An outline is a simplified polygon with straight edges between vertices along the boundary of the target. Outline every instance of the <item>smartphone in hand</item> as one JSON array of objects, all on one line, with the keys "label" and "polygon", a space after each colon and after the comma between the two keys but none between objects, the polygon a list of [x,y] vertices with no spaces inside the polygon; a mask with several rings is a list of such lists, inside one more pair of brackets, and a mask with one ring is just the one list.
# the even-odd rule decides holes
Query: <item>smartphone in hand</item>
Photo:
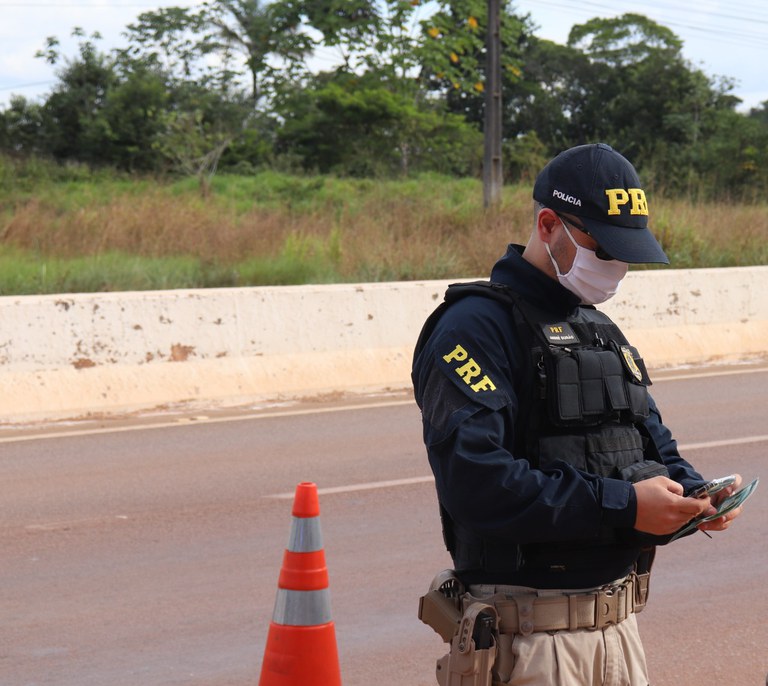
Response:
[{"label": "smartphone in hand", "polygon": [[701,498],[706,496],[710,497],[716,493],[733,484],[736,479],[736,475],[729,475],[711,481],[695,489],[690,494],[689,492],[688,497]]}]

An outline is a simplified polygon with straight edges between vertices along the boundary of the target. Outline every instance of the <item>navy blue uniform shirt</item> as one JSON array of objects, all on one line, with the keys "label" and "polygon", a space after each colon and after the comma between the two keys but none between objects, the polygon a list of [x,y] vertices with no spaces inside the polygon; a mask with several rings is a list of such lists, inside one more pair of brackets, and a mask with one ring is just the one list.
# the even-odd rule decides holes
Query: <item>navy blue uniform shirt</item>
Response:
[{"label": "navy blue uniform shirt", "polygon": [[[514,545],[537,544],[563,545],[574,541],[597,540],[604,526],[636,534],[628,546],[590,550],[588,558],[594,570],[547,579],[531,585],[566,588],[596,586],[626,575],[643,542],[662,543],[669,539],[633,533],[637,504],[634,490],[630,482],[593,475],[564,464],[548,471],[533,469],[523,455],[514,455],[515,433],[531,396],[531,354],[520,337],[510,306],[489,297],[470,295],[451,304],[440,319],[424,347],[416,353],[412,375],[416,400],[422,411],[424,439],[440,503],[453,520],[478,535]],[[580,305],[578,297],[522,258],[522,246],[511,245],[492,270],[491,281],[508,285],[531,304],[563,319]],[[687,490],[704,480],[681,456],[651,397],[647,430],[672,478]],[[520,583],[519,578],[473,578],[473,582]]]}]

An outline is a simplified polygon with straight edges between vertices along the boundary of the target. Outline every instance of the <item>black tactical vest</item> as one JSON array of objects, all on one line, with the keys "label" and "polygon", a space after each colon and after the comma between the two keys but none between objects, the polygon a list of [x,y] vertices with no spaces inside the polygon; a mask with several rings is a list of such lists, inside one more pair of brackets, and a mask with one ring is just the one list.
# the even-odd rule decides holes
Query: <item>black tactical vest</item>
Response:
[{"label": "black tactical vest", "polygon": [[[498,300],[512,309],[516,330],[530,356],[529,377],[523,387],[531,389],[531,398],[521,398],[521,410],[516,421],[514,455],[526,458],[535,469],[556,469],[558,461],[596,475],[633,482],[668,473],[645,429],[644,422],[649,415],[647,386],[651,383],[642,359],[617,326],[604,314],[591,307],[582,307],[564,320],[532,306],[504,284],[483,281],[466,284],[452,284],[446,293],[445,300],[426,322],[416,347],[417,353],[427,340],[444,310],[453,302],[468,295],[480,295]],[[548,569],[552,560],[573,559],[578,564],[579,551],[596,546],[617,545],[617,533],[607,529],[598,540],[543,546],[511,546],[481,538],[452,521],[441,507],[445,539],[457,569],[480,569],[507,574],[525,567]]]}]

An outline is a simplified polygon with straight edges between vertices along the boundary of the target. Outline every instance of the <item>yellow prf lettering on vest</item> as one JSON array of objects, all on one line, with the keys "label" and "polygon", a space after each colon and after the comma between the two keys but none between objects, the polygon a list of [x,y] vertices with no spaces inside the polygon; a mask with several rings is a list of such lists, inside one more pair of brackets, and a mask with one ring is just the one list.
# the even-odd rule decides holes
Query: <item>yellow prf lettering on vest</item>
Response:
[{"label": "yellow prf lettering on vest", "polygon": [[471,380],[481,375],[482,371],[481,367],[477,364],[473,358],[470,358],[468,362],[460,367],[456,368],[455,371],[468,385]]},{"label": "yellow prf lettering on vest", "polygon": [[484,375],[481,380],[474,384],[469,387],[475,392],[478,392],[482,390],[487,390],[492,391],[496,389],[495,385],[487,375]]},{"label": "yellow prf lettering on vest", "polygon": [[[442,357],[446,363],[457,362],[462,364],[453,369],[474,392],[478,392],[483,390],[494,391],[496,387],[492,380],[487,375],[483,373],[482,369],[473,358],[469,357],[468,351],[458,344],[452,351]],[[479,377],[482,377],[475,383],[470,383]]]},{"label": "yellow prf lettering on vest", "polygon": [[556,334],[562,334],[563,332],[563,327],[561,326],[555,325],[551,325],[548,327],[551,333]]},{"label": "yellow prf lettering on vest", "polygon": [[631,188],[626,190],[622,188],[606,189],[605,194],[607,195],[609,204],[608,215],[620,215],[625,204],[630,203],[629,209],[631,215],[648,215],[647,199],[643,190],[638,188]]},{"label": "yellow prf lettering on vest", "polygon": [[454,360],[462,362],[466,360],[468,356],[467,352],[462,346],[458,345],[451,352],[442,357],[445,362],[450,362]]}]

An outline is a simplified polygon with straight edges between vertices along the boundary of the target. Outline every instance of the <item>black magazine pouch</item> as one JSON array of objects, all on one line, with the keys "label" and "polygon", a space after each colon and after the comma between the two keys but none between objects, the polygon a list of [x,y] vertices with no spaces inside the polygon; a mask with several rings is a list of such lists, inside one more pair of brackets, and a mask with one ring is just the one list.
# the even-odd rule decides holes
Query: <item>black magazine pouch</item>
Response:
[{"label": "black magazine pouch", "polygon": [[544,363],[547,382],[547,402],[549,417],[555,426],[569,426],[583,423],[583,415],[578,361],[570,349],[555,349],[544,356]]},{"label": "black magazine pouch", "polygon": [[612,415],[629,407],[621,364],[612,350],[587,349],[554,349],[544,359],[548,387],[547,391],[549,419],[558,427],[598,425]]}]

